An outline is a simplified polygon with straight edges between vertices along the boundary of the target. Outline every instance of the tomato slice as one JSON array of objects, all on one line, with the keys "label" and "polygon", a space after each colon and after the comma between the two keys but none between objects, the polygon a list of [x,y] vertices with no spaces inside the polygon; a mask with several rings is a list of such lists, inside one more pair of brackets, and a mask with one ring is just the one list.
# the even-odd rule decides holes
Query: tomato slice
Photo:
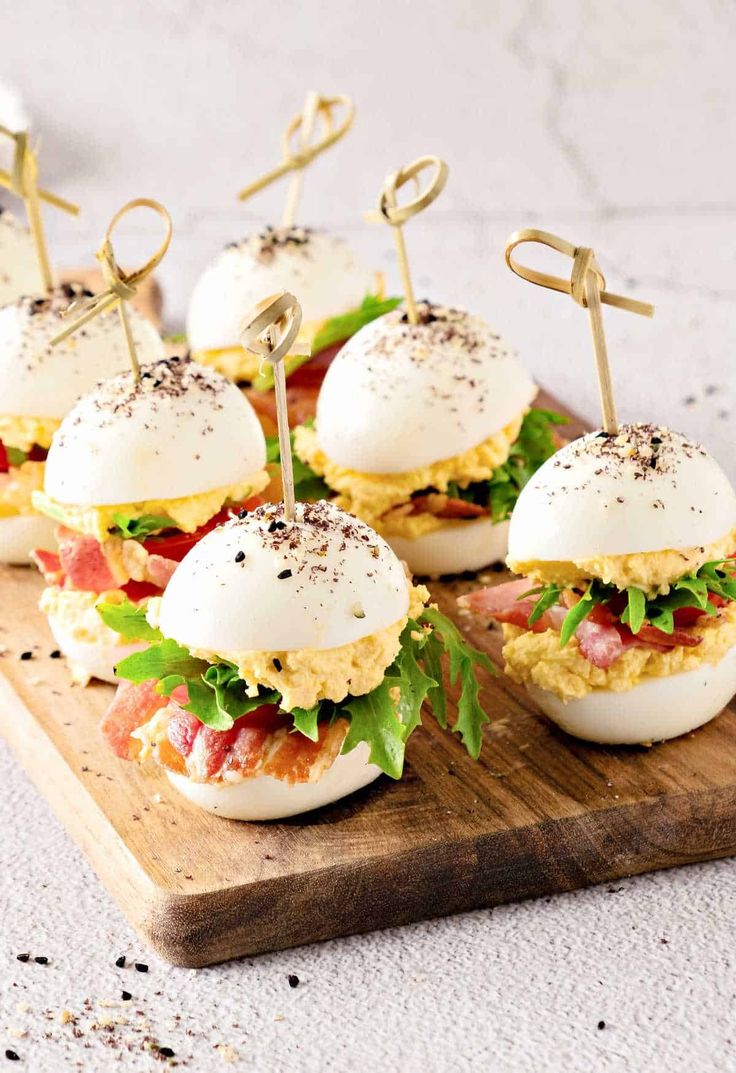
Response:
[{"label": "tomato slice", "polygon": [[9,472],[9,464],[6,449],[1,439],[0,442],[0,473],[5,473]]},{"label": "tomato slice", "polygon": [[324,349],[312,357],[304,364],[288,375],[287,382],[288,386],[293,388],[300,387],[319,388],[331,363],[344,344],[345,339]]},{"label": "tomato slice", "polygon": [[244,501],[224,508],[207,522],[192,533],[185,533],[179,530],[168,530],[159,536],[153,536],[143,541],[143,546],[150,554],[156,554],[179,563],[191,549],[208,533],[242,509],[253,510],[264,502],[258,495],[250,497]]},{"label": "tomato slice", "polygon": [[153,596],[159,596],[163,593],[161,589],[149,582],[131,580],[122,586],[122,590],[132,602],[136,603]]}]

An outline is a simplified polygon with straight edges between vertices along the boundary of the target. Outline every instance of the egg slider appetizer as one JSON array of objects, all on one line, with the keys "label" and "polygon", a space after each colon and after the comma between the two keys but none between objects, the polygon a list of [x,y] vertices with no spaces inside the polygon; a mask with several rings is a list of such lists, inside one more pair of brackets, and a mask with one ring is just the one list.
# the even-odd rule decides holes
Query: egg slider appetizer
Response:
[{"label": "egg slider appetizer", "polygon": [[511,520],[508,565],[524,578],[467,595],[461,604],[503,624],[506,673],[524,685],[545,713],[570,734],[601,743],[647,743],[674,737],[698,727],[722,710],[736,690],[736,565],[731,558],[736,550],[736,493],[719,465],[703,448],[667,428],[649,424],[621,425],[617,434],[593,432],[563,448],[538,471],[522,491]]},{"label": "egg slider appetizer", "polygon": [[260,359],[243,348],[238,333],[243,309],[252,308],[263,295],[284,290],[298,292],[304,313],[298,346],[284,368],[292,387],[316,388],[339,347],[365,324],[398,305],[399,299],[385,298],[382,275],[367,268],[344,241],[328,233],[301,227],[270,227],[226,247],[202,275],[194,288],[187,316],[187,335],[194,359],[211,366],[237,382],[251,383],[261,391],[272,389],[273,377],[267,369],[260,373]]},{"label": "egg slider appetizer", "polygon": [[316,423],[295,429],[294,448],[304,482],[321,479],[340,507],[363,519],[380,533],[415,574],[434,576],[474,570],[505,557],[509,517],[522,486],[557,447],[553,426],[564,418],[531,406],[538,389],[516,356],[480,316],[424,302],[418,304],[418,324],[411,324],[404,310],[393,311],[364,328],[347,343],[329,369],[318,397]]},{"label": "egg slider appetizer", "polygon": [[33,240],[29,229],[20,224],[12,214],[0,205],[0,306],[13,302],[25,295],[37,293],[42,290],[42,281],[36,258]]},{"label": "egg slider appetizer", "polygon": [[[89,324],[84,332],[52,348],[50,341],[64,325],[63,315],[72,302],[89,296],[89,292],[74,284],[63,284],[47,294],[25,297],[0,308],[0,562],[27,563],[32,548],[54,548],[52,523],[33,509],[32,494],[43,487],[44,461],[54,433],[80,396],[91,390],[100,379],[113,376],[128,367],[127,349],[115,311],[101,315]],[[164,344],[152,324],[131,308],[130,323],[142,362],[153,362],[164,356]]]},{"label": "egg slider appetizer", "polygon": [[116,668],[122,683],[101,727],[117,755],[163,768],[176,788],[193,803],[220,816],[243,820],[268,820],[301,813],[336,800],[372,782],[382,771],[397,780],[402,774],[406,741],[420,724],[422,703],[428,698],[436,721],[447,724],[439,661],[449,653],[453,677],[461,682],[460,717],[453,727],[471,755],[478,756],[486,716],[477,699],[476,665],[490,666],[487,657],[470,649],[452,623],[427,603],[427,590],[412,585],[396,555],[374,531],[329,503],[296,504],[294,521],[284,521],[284,506],[267,504],[212,531],[186,556],[160,600],[151,600],[146,612],[115,603],[100,612],[132,640],[147,639],[149,647],[123,660]]},{"label": "egg slider appetizer", "polygon": [[34,556],[48,583],[39,603],[77,682],[85,683],[92,677],[114,682],[114,665],[131,649],[124,632],[107,625],[96,612],[97,603],[135,605],[163,591],[178,563],[204,534],[235,511],[261,502],[250,498],[268,483],[264,435],[252,407],[229,380],[186,359],[173,357],[142,366],[139,381],[131,370],[99,384],[72,408],[53,437],[48,455],[43,491],[33,492],[33,506],[56,524],[57,552],[35,551]]}]

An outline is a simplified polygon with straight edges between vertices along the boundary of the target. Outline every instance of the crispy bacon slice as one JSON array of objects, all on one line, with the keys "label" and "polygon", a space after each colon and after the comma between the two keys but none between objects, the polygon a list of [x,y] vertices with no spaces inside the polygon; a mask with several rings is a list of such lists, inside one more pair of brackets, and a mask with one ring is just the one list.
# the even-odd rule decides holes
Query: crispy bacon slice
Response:
[{"label": "crispy bacon slice", "polygon": [[443,493],[430,493],[415,497],[411,499],[412,514],[429,513],[439,518],[452,519],[463,519],[478,518],[489,514],[488,508],[460,498],[449,496]]},{"label": "crispy bacon slice", "polygon": [[102,718],[100,730],[107,743],[116,755],[123,759],[132,759],[138,750],[138,745],[131,737],[132,732],[152,718],[157,711],[169,704],[169,698],[155,692],[156,681],[147,681],[138,685],[128,682],[121,682],[109,707]]},{"label": "crispy bacon slice", "polygon": [[57,538],[60,562],[67,581],[74,588],[87,591],[102,592],[119,587],[126,579],[113,572],[104,548],[95,537],[78,533],[60,525],[57,529]]},{"label": "crispy bacon slice", "polygon": [[[677,646],[696,647],[702,640],[690,630],[676,625],[672,633],[668,634],[648,624],[644,624],[636,636],[621,622],[614,608],[600,604],[594,606],[589,615],[578,627],[575,633],[581,654],[595,666],[604,669],[608,668],[630,647],[643,647],[660,651]],[[530,626],[528,620],[537,598],[534,594],[521,599],[531,586],[528,579],[524,578],[473,592],[461,598],[461,605],[479,614],[535,632],[543,632],[549,629],[559,631],[569,608],[578,601],[567,592],[562,594],[562,602],[548,609]]]},{"label": "crispy bacon slice", "polygon": [[302,734],[291,732],[290,718],[273,705],[265,705],[238,719],[229,731],[217,731],[205,726],[193,715],[180,706],[187,702],[185,686],[175,690],[175,698],[164,697],[155,692],[156,681],[139,684],[122,682],[100,725],[103,735],[115,754],[124,759],[135,759],[140,750],[140,743],[130,736],[164,708],[167,719],[164,735],[159,738],[154,751],[157,762],[166,769],[187,775],[198,781],[218,782],[227,776],[249,777],[266,774],[290,782],[305,782],[328,768],[339,753],[347,728],[345,719],[320,725],[318,742],[312,742]]},{"label": "crispy bacon slice", "polygon": [[42,574],[48,585],[62,585],[64,580],[65,575],[58,554],[41,549],[35,549],[30,553],[31,558]]}]

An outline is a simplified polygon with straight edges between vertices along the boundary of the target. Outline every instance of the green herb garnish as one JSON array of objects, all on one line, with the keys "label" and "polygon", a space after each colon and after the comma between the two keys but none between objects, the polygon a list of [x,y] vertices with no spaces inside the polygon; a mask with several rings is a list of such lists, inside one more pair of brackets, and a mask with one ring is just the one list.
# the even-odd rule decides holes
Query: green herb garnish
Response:
[{"label": "green herb garnish", "polygon": [[[450,684],[460,683],[457,720],[452,729],[459,734],[470,755],[477,759],[480,751],[482,726],[489,720],[480,703],[477,667],[496,673],[488,657],[470,646],[453,623],[435,608],[426,608],[416,621],[410,619],[402,633],[400,651],[377,688],[361,697],[348,696],[340,702],[322,701],[310,709],[292,708],[293,729],[315,742],[318,738],[318,724],[344,718],[351,724],[342,749],[347,753],[363,741],[369,746],[370,760],[395,779],[402,775],[406,742],[421,721],[422,704],[426,701],[440,727],[447,726],[445,699],[442,689],[442,657],[448,656]],[[101,604],[98,609],[104,621],[130,640],[153,640],[149,648],[124,658],[116,668],[117,677],[138,683],[158,679],[157,691],[169,697],[177,687],[186,686],[189,701],[182,706],[206,725],[220,731],[231,729],[236,719],[262,705],[283,703],[278,691],[261,688],[256,697],[248,696],[247,686],[231,663],[222,662],[211,664],[194,656],[183,646],[152,629],[145,619],[145,609],[129,604]]]},{"label": "green herb garnish", "polygon": [[[329,487],[321,477],[313,471],[309,465],[301,460],[294,450],[295,434],[293,430],[290,434],[290,440],[292,452],[292,462],[296,500],[303,502],[312,502],[329,497],[331,493]],[[278,464],[281,458],[279,441],[278,436],[266,437],[267,455],[267,463]],[[311,427],[314,419],[310,419],[304,423],[305,427]]]},{"label": "green herb garnish", "polygon": [[142,540],[154,533],[169,528],[175,527],[175,522],[169,517],[164,515],[144,514],[137,517],[132,517],[119,513],[113,513],[112,518],[116,525],[109,530],[111,534],[121,536],[128,539]]},{"label": "green herb garnish", "polygon": [[[635,636],[647,624],[670,636],[675,628],[674,613],[681,608],[694,608],[709,616],[717,615],[717,609],[710,599],[711,593],[727,601],[736,601],[736,578],[725,567],[735,561],[731,559],[704,563],[695,574],[685,575],[672,584],[667,594],[649,596],[640,589],[632,586],[622,590],[613,585],[607,585],[597,580],[591,582],[579,601],[567,613],[560,629],[560,644],[562,648],[570,641],[576,630],[597,604],[608,604],[617,597],[626,596],[626,604],[620,614],[620,620]],[[530,590],[521,597],[538,593],[538,599],[528,619],[528,625],[533,625],[548,608],[558,603],[562,590],[561,586],[551,584]]]}]

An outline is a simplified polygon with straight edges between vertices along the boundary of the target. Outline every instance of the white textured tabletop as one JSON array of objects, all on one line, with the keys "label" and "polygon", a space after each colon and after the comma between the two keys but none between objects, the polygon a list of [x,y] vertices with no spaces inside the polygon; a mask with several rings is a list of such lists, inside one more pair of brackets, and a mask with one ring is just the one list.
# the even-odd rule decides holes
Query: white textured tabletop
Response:
[{"label": "white textured tabletop", "polygon": [[[279,212],[283,188],[240,208],[234,191],[276,160],[280,130],[310,87],[352,93],[359,109],[354,132],[306,177],[303,219],[337,226],[396,280],[389,234],[359,224],[386,171],[426,151],[448,159],[452,175],[442,199],[406,229],[418,290],[484,312],[520,350],[537,377],[590,420],[596,419],[596,391],[586,315],[567,298],[523,284],[503,266],[503,240],[516,226],[541,226],[596,249],[611,288],[656,303],[654,320],[605,311],[620,417],[658,419],[703,439],[735,478],[733,422],[736,409],[733,313],[736,301],[736,159],[734,150],[736,7],[714,0],[625,0],[533,0],[529,2],[326,0],[314,4],[172,0],[153,5],[137,0],[99,12],[67,0],[24,0],[2,24],[0,78],[18,86],[43,141],[43,169],[51,187],[85,205],[81,222],[47,213],[52,253],[64,263],[85,262],[118,204],[135,195],[159,196],[173,211],[177,235],[161,274],[171,326],[180,325],[193,279],[219,246]],[[201,1073],[231,1067],[262,1071],[395,1069],[541,1071],[736,1070],[733,945],[736,869],[727,861],[622,881],[611,886],[191,972],[169,968],[143,949],[94,875],[4,747],[0,745],[0,1066],[41,1072],[147,1070],[166,1060]],[[143,231],[130,236],[131,256],[149,248]]]}]

